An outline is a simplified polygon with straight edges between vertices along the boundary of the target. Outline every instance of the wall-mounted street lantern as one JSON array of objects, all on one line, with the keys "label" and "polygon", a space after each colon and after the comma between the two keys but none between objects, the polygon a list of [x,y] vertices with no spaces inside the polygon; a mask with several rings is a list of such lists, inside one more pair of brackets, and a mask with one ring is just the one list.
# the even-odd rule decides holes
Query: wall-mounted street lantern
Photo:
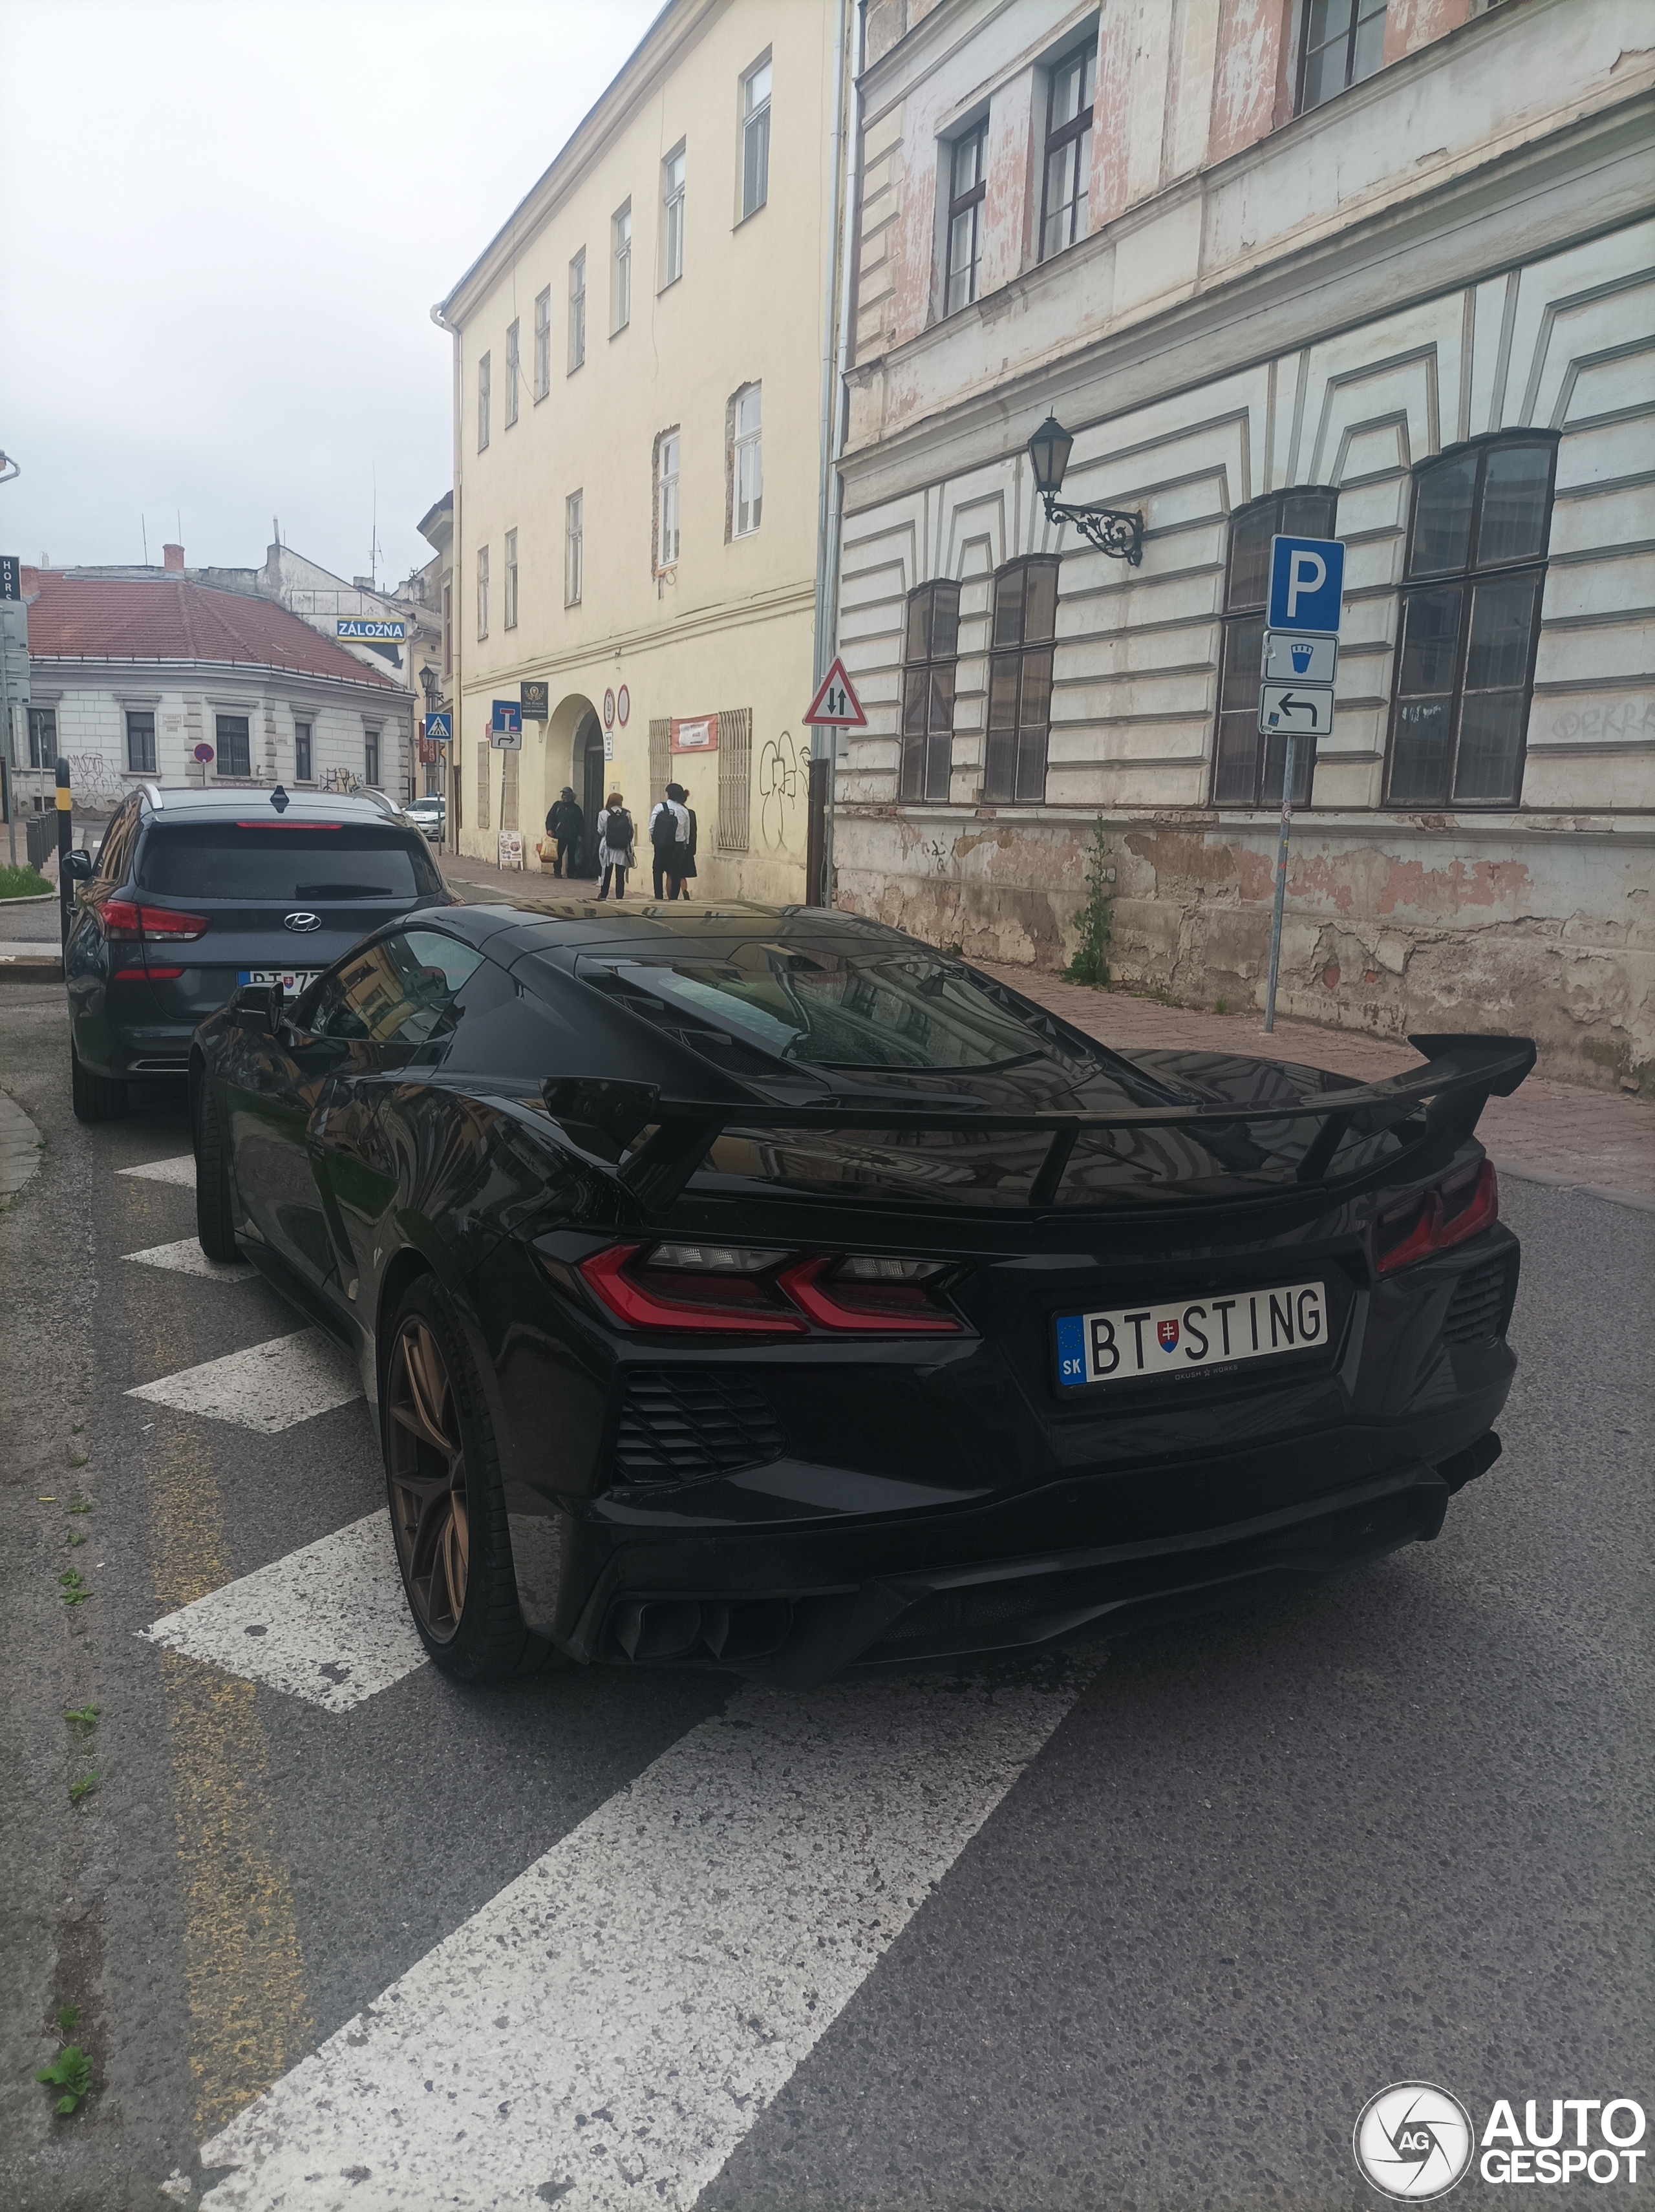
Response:
[{"label": "wall-mounted street lantern", "polygon": [[1041,494],[1049,521],[1070,521],[1097,550],[1135,567],[1141,564],[1145,524],[1141,512],[1113,509],[1101,505],[1079,506],[1062,502],[1059,495],[1074,440],[1051,413],[1030,440],[1028,447],[1037,488]]}]

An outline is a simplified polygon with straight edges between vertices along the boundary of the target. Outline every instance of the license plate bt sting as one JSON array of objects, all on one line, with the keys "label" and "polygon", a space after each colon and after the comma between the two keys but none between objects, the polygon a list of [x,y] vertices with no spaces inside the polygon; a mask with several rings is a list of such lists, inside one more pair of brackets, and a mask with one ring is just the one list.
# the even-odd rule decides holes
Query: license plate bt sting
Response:
[{"label": "license plate bt sting", "polygon": [[1232,1366],[1239,1362],[1285,1357],[1325,1344],[1329,1324],[1324,1285],[1315,1282],[1189,1301],[1058,1316],[1055,1324],[1058,1383],[1069,1389]]}]

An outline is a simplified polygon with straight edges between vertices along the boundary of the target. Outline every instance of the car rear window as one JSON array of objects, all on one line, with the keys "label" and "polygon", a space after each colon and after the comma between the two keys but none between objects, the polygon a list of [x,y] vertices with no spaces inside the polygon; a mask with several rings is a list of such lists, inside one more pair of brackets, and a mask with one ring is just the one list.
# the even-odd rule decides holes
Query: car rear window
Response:
[{"label": "car rear window", "polygon": [[403,830],[367,823],[244,827],[226,821],[151,826],[139,859],[139,887],[164,896],[321,903],[367,897],[411,899],[441,891],[441,884],[423,841]]}]

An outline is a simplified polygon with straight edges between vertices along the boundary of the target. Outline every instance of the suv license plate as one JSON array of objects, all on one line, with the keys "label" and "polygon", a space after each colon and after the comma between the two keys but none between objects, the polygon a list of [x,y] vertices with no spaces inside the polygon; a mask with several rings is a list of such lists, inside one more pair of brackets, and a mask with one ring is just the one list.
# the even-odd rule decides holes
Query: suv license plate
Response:
[{"label": "suv license plate", "polygon": [[308,987],[322,971],[317,970],[291,970],[277,968],[257,968],[238,971],[238,985],[272,986],[280,983],[288,994],[296,993]]},{"label": "suv license plate", "polygon": [[1313,1282],[1199,1300],[1059,1316],[1055,1323],[1057,1378],[1061,1387],[1073,1388],[1232,1365],[1238,1361],[1278,1358],[1326,1343],[1329,1311],[1323,1283]]}]

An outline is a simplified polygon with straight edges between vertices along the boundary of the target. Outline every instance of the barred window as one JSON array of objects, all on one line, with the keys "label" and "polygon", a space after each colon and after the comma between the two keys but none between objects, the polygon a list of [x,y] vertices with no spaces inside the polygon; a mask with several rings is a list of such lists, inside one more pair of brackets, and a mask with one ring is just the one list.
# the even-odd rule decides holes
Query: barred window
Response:
[{"label": "barred window", "polygon": [[718,714],[717,846],[721,852],[746,852],[750,845],[751,774],[751,710],[721,710]]},{"label": "barred window", "polygon": [[950,795],[960,590],[958,581],[940,580],[924,584],[909,594],[907,604],[898,794],[902,800],[946,801]]},{"label": "barred window", "polygon": [[[1247,808],[1280,805],[1285,760],[1286,733],[1273,732],[1266,744],[1257,729],[1271,538],[1278,532],[1325,539],[1335,535],[1338,493],[1334,488],[1297,488],[1266,495],[1237,510],[1232,517],[1226,565],[1213,794],[1213,804]],[[1313,780],[1315,742],[1301,737],[1295,751],[1294,805],[1308,805]]]},{"label": "barred window", "polygon": [[1393,684],[1387,785],[1387,803],[1402,806],[1512,806],[1518,803],[1549,541],[1557,440],[1543,433],[1519,433],[1473,441],[1416,469]]},{"label": "barred window", "polygon": [[1050,714],[1058,565],[1056,556],[1036,556],[1007,564],[995,576],[983,797],[995,801],[1041,801],[1044,799]]}]

